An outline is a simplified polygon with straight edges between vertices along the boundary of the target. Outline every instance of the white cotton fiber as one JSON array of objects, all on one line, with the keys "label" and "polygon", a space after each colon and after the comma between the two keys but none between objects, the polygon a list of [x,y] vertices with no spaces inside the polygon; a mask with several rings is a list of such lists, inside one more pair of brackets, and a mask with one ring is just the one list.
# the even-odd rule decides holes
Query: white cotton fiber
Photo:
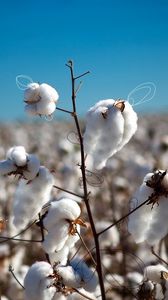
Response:
[{"label": "white cotton fiber", "polygon": [[31,220],[35,218],[40,211],[43,205],[49,201],[54,179],[48,169],[42,166],[39,170],[38,176],[35,177],[31,182],[27,184],[27,181],[23,179],[20,181],[15,193],[13,210],[14,220],[13,222],[16,228],[20,230],[24,228]]},{"label": "white cotton fiber", "polygon": [[62,220],[57,223],[56,223],[54,227],[50,228],[47,235],[46,234],[45,239],[42,244],[42,245],[45,251],[45,252],[50,253],[59,251],[64,247],[65,243],[68,238],[69,228],[69,223],[63,220]]},{"label": "white cotton fiber", "polygon": [[4,161],[0,161],[0,175],[7,175],[11,173],[16,171],[17,169],[17,168],[13,162],[14,161],[8,160],[2,160]]},{"label": "white cotton fiber", "polygon": [[75,271],[73,267],[71,266],[61,266],[57,268],[58,274],[62,277],[63,281],[63,282],[67,287],[71,287],[76,288],[80,287],[81,285],[82,278],[81,278],[79,273]]},{"label": "white cotton fiber", "polygon": [[49,116],[55,111],[56,107],[56,103],[59,97],[57,92],[54,88],[49,85],[44,83],[37,86],[37,84],[35,83],[31,83],[33,84],[29,85],[25,92],[25,102],[27,103],[25,107],[25,111],[30,115],[44,115]]},{"label": "white cotton fiber", "polygon": [[82,287],[89,292],[94,292],[96,288],[98,283],[98,279],[96,273],[96,271],[94,271],[86,265],[86,263],[80,258],[74,258],[70,263],[70,264],[73,268],[76,273],[81,277],[81,286],[79,287]]},{"label": "white cotton fiber", "polygon": [[145,268],[144,273],[144,278],[145,280],[149,280],[155,283],[161,283],[162,279],[163,280],[162,276],[162,272],[166,272],[168,275],[168,271],[163,265],[159,264],[158,265],[148,266]]},{"label": "white cotton fiber", "polygon": [[92,107],[90,109],[87,114],[86,119],[86,129],[84,135],[84,146],[85,152],[93,157],[93,168],[100,169],[106,165],[106,161],[124,146],[130,139],[135,132],[137,128],[137,117],[130,104],[126,101],[120,101],[122,104],[124,109],[120,110],[117,104],[118,102],[112,99],[109,99],[100,101]]},{"label": "white cotton fiber", "polygon": [[[168,204],[167,197],[163,195],[159,195],[152,204],[144,205],[129,216],[128,228],[129,232],[133,235],[134,238],[137,243],[142,242],[146,240],[149,245],[153,246],[163,238],[168,232],[168,225],[167,221],[168,217]],[[132,202],[133,206],[131,204],[131,208],[133,208],[139,205],[149,198],[155,192],[153,188],[146,186],[146,182],[151,180],[155,173],[150,173],[145,176],[143,183],[137,192]],[[164,188],[167,188],[166,183],[167,185],[167,176],[163,182]],[[164,171],[159,171],[162,172]]]},{"label": "white cotton fiber", "polygon": [[62,251],[49,253],[49,256],[51,264],[54,265],[54,263],[55,263],[59,264],[63,266],[67,264],[68,257],[69,253],[69,248],[66,246],[65,246],[60,250]]},{"label": "white cotton fiber", "polygon": [[44,219],[44,225],[46,229],[49,229],[53,227],[55,223],[59,221],[59,220],[63,220],[67,219],[71,221],[75,220],[76,219],[80,216],[81,211],[79,206],[76,201],[73,200],[69,198],[63,198],[62,200],[56,201],[51,202],[48,213]]},{"label": "white cotton fiber", "polygon": [[28,155],[27,156],[27,169],[23,171],[23,175],[25,179],[30,180],[34,179],[38,173],[40,168],[40,162],[36,155],[30,154]]},{"label": "white cotton fiber", "polygon": [[31,266],[24,280],[25,294],[25,300],[51,300],[56,292],[56,288],[53,286],[54,280],[55,279],[48,277],[53,274],[53,270],[51,266],[51,265],[46,262],[37,262]]},{"label": "white cotton fiber", "polygon": [[28,103],[33,103],[38,101],[39,99],[39,84],[37,83],[32,83],[28,85],[27,88],[24,93],[24,101]]},{"label": "white cotton fiber", "polygon": [[13,147],[10,149],[9,150],[7,154],[12,161],[19,167],[25,166],[27,162],[27,154],[24,147],[22,146],[15,146],[17,147]]}]

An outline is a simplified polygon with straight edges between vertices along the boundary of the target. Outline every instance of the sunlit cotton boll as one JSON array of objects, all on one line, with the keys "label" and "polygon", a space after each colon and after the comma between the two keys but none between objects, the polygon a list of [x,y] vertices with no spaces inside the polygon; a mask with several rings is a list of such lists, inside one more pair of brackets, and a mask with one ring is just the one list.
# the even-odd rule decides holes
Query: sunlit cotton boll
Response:
[{"label": "sunlit cotton boll", "polygon": [[52,286],[54,282],[54,279],[50,277],[53,273],[53,269],[52,269],[51,265],[46,262],[37,262],[31,266],[24,280],[25,294],[25,300],[51,300],[56,292],[56,287]]},{"label": "sunlit cotton boll", "polygon": [[[149,245],[153,246],[163,238],[168,232],[168,225],[167,221],[168,217],[167,200],[167,193],[168,189],[167,180],[167,173],[159,184],[161,190],[163,187],[163,191],[160,195],[159,193],[155,199],[152,195],[156,193],[154,187],[147,186],[151,181],[154,182],[154,178],[158,178],[165,171],[158,171],[154,173],[150,173],[145,176],[144,181],[140,188],[137,192],[131,204],[135,203],[133,208],[139,205],[148,199],[151,199],[151,203],[147,205],[146,204],[139,208],[133,213],[129,217],[128,228],[129,232],[133,235],[134,238],[137,243],[142,242],[146,240]],[[158,184],[156,181],[156,185]]]},{"label": "sunlit cotton boll", "polygon": [[49,258],[52,265],[56,264],[55,263],[59,264],[63,266],[67,264],[68,257],[69,253],[69,248],[68,246],[64,246],[63,249],[60,250],[62,251],[49,253]]},{"label": "sunlit cotton boll", "polygon": [[13,211],[14,218],[13,223],[18,230],[22,229],[32,220],[36,217],[41,210],[42,206],[50,200],[50,195],[54,181],[53,177],[47,168],[41,166],[38,174],[31,182],[27,184],[27,181],[23,179],[20,181],[15,193]]},{"label": "sunlit cotton boll", "polygon": [[84,135],[84,146],[85,152],[93,157],[93,168],[97,169],[101,169],[106,165],[106,161],[124,146],[131,138],[136,131],[137,127],[137,115],[133,110],[131,105],[126,101],[116,101],[112,99],[108,99],[100,101],[92,107],[90,109],[87,114],[86,119],[86,129]]},{"label": "sunlit cotton boll", "polygon": [[27,103],[25,107],[25,110],[28,114],[33,115],[43,115],[50,116],[55,111],[56,107],[56,103],[59,97],[57,92],[54,88],[49,85],[45,83],[38,85],[35,83],[30,85],[29,85],[27,89],[25,91],[25,102]]},{"label": "sunlit cotton boll", "polygon": [[76,201],[73,200],[69,198],[63,198],[60,200],[56,201],[52,201],[50,204],[50,206],[47,214],[43,221],[44,223],[45,228],[49,230],[51,228],[60,220],[64,220],[67,219],[71,221],[76,220],[80,215],[81,211],[79,206]]},{"label": "sunlit cotton boll", "polygon": [[163,265],[159,264],[157,265],[155,265],[147,266],[144,271],[144,280],[149,280],[155,283],[160,283],[162,282],[164,278],[164,275],[165,273],[168,279],[168,271]]},{"label": "sunlit cotton boll", "polygon": [[57,268],[58,272],[62,278],[63,280],[63,282],[66,286],[76,288],[82,288],[89,292],[93,292],[96,288],[98,281],[97,277],[94,271],[89,268],[80,258],[76,258],[71,261],[69,266],[61,266]]},{"label": "sunlit cotton boll", "polygon": [[18,167],[21,166],[21,167],[26,165],[27,161],[27,154],[24,147],[22,146],[16,146],[11,148],[10,148],[7,153],[7,158],[12,160]]},{"label": "sunlit cotton boll", "polygon": [[29,154],[28,156],[27,154],[27,167],[24,171],[23,169],[23,175],[25,179],[29,180],[33,180],[37,175],[39,171],[40,167],[40,162],[37,156],[33,154]]}]

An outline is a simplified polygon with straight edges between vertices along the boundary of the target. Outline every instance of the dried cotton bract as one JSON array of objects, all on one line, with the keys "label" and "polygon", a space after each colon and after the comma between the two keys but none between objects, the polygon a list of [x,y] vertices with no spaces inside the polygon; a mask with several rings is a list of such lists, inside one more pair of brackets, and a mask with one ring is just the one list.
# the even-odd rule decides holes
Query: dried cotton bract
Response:
[{"label": "dried cotton bract", "polygon": [[129,141],[136,131],[137,127],[137,116],[132,107],[127,101],[118,100],[116,101],[112,99],[108,99],[100,101],[92,107],[90,109],[87,114],[86,121],[86,129],[84,135],[84,146],[85,152],[93,157],[93,168],[97,169],[101,169],[106,165],[106,161],[124,146]]},{"label": "dried cotton bract", "polygon": [[142,242],[146,240],[149,244],[153,246],[163,238],[168,232],[168,221],[167,223],[168,215],[168,174],[164,171],[157,171],[154,173],[148,173],[145,177],[143,182],[133,199],[131,203],[131,209],[136,207],[143,203],[144,201],[148,200],[148,203],[142,206],[129,216],[128,230],[133,236],[136,242],[138,243]]},{"label": "dried cotton bract", "polygon": [[[75,201],[68,198],[64,198],[62,199],[51,203],[48,213],[44,219],[43,223],[48,232],[43,243],[43,247],[45,251],[51,255],[52,253],[57,252],[58,256],[55,256],[55,262],[60,262],[62,263],[61,257],[58,251],[62,251],[65,247],[72,248],[79,238],[78,233],[80,233],[80,225],[83,224],[79,218],[81,211],[79,205]],[[54,253],[52,257],[54,260]],[[62,258],[63,259],[65,262],[65,258]],[[66,255],[68,254],[66,250]]]},{"label": "dried cotton bract", "polygon": [[19,230],[24,228],[31,220],[35,218],[40,211],[44,204],[48,202],[50,199],[50,195],[51,191],[54,181],[54,179],[52,175],[48,169],[42,166],[41,166],[38,174],[35,178],[34,180],[27,184],[27,181],[23,179],[20,181],[15,193],[14,202],[13,212],[14,218],[13,223]]},{"label": "dried cotton bract", "polygon": [[35,83],[30,83],[24,93],[24,102],[26,103],[25,110],[28,114],[33,115],[44,115],[48,116],[52,115],[56,108],[56,103],[59,97],[57,92],[54,88],[49,85],[45,83],[41,84]]},{"label": "dried cotton bract", "polygon": [[51,265],[46,262],[37,262],[31,266],[24,280],[25,294],[25,300],[51,300],[54,296],[56,289],[53,285],[54,281],[54,278],[52,278],[53,272]]}]

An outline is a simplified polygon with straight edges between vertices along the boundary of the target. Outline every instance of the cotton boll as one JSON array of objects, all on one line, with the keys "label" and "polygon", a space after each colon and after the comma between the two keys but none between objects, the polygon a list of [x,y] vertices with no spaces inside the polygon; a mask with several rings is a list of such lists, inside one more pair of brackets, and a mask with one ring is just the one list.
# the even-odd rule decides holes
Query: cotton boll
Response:
[{"label": "cotton boll", "polygon": [[69,252],[69,248],[66,246],[64,246],[61,250],[61,251],[49,253],[49,256],[51,264],[54,265],[54,263],[57,263],[63,266],[64,265],[68,264],[67,263]]},{"label": "cotton boll", "polygon": [[13,162],[14,161],[8,160],[2,160],[4,161],[0,161],[0,175],[7,175],[16,171],[17,169],[17,168]]},{"label": "cotton boll", "polygon": [[23,171],[23,175],[25,179],[29,180],[33,180],[37,175],[39,171],[40,167],[40,162],[36,155],[30,154],[27,157],[27,169]]},{"label": "cotton boll", "polygon": [[[27,155],[24,147],[22,146],[15,146],[17,147],[13,147],[12,150],[11,152],[10,150],[10,158],[17,166],[21,166],[21,167],[26,165],[27,161]],[[9,156],[9,151],[8,154]]]},{"label": "cotton boll", "polygon": [[105,166],[107,159],[116,153],[118,145],[121,143],[124,130],[124,121],[123,117],[121,113],[114,105],[115,101],[111,99],[105,100],[100,101],[88,111],[86,123],[86,130],[84,134],[84,144],[85,152],[93,156],[93,168],[100,169]]},{"label": "cotton boll", "polygon": [[56,222],[63,219],[67,219],[71,221],[76,220],[80,215],[81,211],[79,206],[76,201],[73,200],[69,198],[64,198],[58,201],[51,202],[48,213],[44,219],[44,225],[46,229],[49,229],[53,227]]},{"label": "cotton boll", "polygon": [[98,283],[98,279],[96,273],[96,272],[91,269],[79,258],[74,258],[70,263],[76,273],[77,272],[80,276],[82,280],[81,284],[81,288],[82,287],[86,290],[90,292],[94,292]]},{"label": "cotton boll", "polygon": [[80,238],[78,234],[80,234],[80,225],[77,224],[76,227],[77,233],[74,235],[69,235],[68,239],[66,241],[65,246],[66,246],[70,249],[74,247],[77,242]]},{"label": "cotton boll", "polygon": [[24,101],[27,103],[33,103],[39,101],[39,84],[37,83],[30,83],[27,87],[24,93]]},{"label": "cotton boll", "polygon": [[37,216],[41,209],[43,205],[49,201],[54,179],[48,169],[42,166],[39,170],[38,176],[36,176],[28,185],[26,180],[22,179],[19,183],[18,187],[17,187],[14,199],[14,203],[13,212],[14,218],[13,222],[15,226],[19,230],[24,228],[29,222]]},{"label": "cotton boll", "polygon": [[54,88],[49,85],[45,83],[44,83],[40,85],[40,90],[39,88],[40,92],[41,100],[44,102],[50,101],[57,102],[57,101],[59,97],[58,93],[57,92]]},{"label": "cotton boll", "polygon": [[[148,230],[150,226],[150,222],[152,218],[153,211],[150,206],[145,204],[134,212],[129,216],[128,229],[128,230],[132,235],[137,244],[138,243],[143,242],[146,238],[147,230]],[[135,195],[131,202],[131,210],[139,205],[149,198],[153,191],[150,187],[146,186],[145,179],[144,182],[140,187],[140,188]]]},{"label": "cotton boll", "polygon": [[42,246],[47,253],[51,253],[59,251],[64,247],[65,243],[68,238],[69,232],[69,223],[63,220],[62,220],[57,223],[56,223],[54,227],[53,227],[49,230],[47,235],[45,236],[45,240],[43,241]]},{"label": "cotton boll", "polygon": [[39,115],[43,115],[50,116],[55,110],[56,106],[54,102],[46,102],[46,103],[41,101],[36,104],[37,110],[37,114]]},{"label": "cotton boll", "polygon": [[53,298],[51,299],[54,300],[67,300],[68,299],[66,295],[65,297],[62,293],[58,292],[56,292]]},{"label": "cotton boll", "polygon": [[145,268],[144,273],[144,278],[145,280],[149,280],[155,283],[161,283],[163,279],[162,276],[162,272],[164,272],[168,273],[168,271],[165,267],[160,264],[153,266],[149,266]]},{"label": "cotton boll", "polygon": [[76,288],[80,287],[82,278],[81,278],[79,273],[74,270],[72,266],[67,266],[63,267],[61,266],[57,268],[58,274],[62,277],[63,281],[63,282],[66,286]]},{"label": "cotton boll", "polygon": [[35,103],[31,104],[29,104],[25,105],[25,111],[28,115],[33,116],[37,115],[38,114],[37,109],[37,104]]},{"label": "cotton boll", "polygon": [[126,145],[135,133],[137,129],[137,115],[135,111],[133,109],[129,102],[125,101],[124,104],[124,109],[122,113],[124,120],[124,132],[123,136],[122,141],[118,148],[118,151]]},{"label": "cotton boll", "polygon": [[27,274],[26,275],[24,282],[25,292],[25,300],[51,300],[56,292],[56,288],[54,286],[50,286],[54,283],[54,278],[49,278],[49,276],[53,274],[53,270],[51,266],[51,265],[46,262],[37,262],[31,266]]}]

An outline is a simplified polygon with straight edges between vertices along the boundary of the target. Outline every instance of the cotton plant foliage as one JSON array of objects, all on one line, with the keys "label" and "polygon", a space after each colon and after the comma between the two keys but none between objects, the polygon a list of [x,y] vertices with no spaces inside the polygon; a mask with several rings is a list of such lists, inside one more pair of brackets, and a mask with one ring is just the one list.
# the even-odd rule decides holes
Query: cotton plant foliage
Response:
[{"label": "cotton plant foliage", "polygon": [[93,159],[93,169],[102,169],[106,164],[107,160],[124,147],[129,141],[136,131],[137,129],[137,115],[128,101],[108,99],[106,100],[102,100],[97,103],[92,107],[89,110],[86,117],[86,129],[84,135],[84,147],[86,154],[89,154]]},{"label": "cotton plant foliage", "polygon": [[27,273],[25,278],[24,280],[25,296],[24,300],[51,300],[53,297],[56,291],[56,287],[53,286],[54,280],[54,278],[52,278],[53,272],[53,270],[50,264],[46,262],[36,262],[36,263],[32,265]]},{"label": "cotton plant foliage", "polygon": [[[64,258],[61,259],[62,255],[58,253],[61,251],[66,251],[66,258],[68,254],[68,249],[72,248],[79,239],[80,225],[83,224],[79,217],[80,217],[81,211],[79,205],[73,200],[69,198],[63,198],[60,200],[51,202],[48,212],[46,216],[43,221],[44,226],[47,231],[44,241],[42,245],[44,249],[51,257],[55,259],[55,262],[61,262],[62,264],[62,259],[66,259]],[[56,255],[53,254],[56,252]]]},{"label": "cotton plant foliage", "polygon": [[23,146],[14,146],[8,150],[6,156],[6,160],[0,161],[0,174],[3,175],[9,175],[13,174],[15,175],[19,175],[25,179],[26,180],[32,180],[35,178],[39,171],[40,165],[39,159],[33,154],[28,154]]},{"label": "cotton plant foliage", "polygon": [[147,204],[139,208],[133,213],[129,216],[128,229],[132,235],[137,244],[146,240],[149,245],[153,246],[166,236],[168,232],[168,221],[167,223],[168,215],[168,203],[167,199],[168,195],[168,172],[161,170],[159,170],[154,173],[149,173],[145,176],[142,184],[131,201],[131,205],[130,209],[137,207],[145,201],[148,200]]},{"label": "cotton plant foliage", "polygon": [[14,220],[13,218],[13,223],[18,230],[22,229],[32,220],[36,217],[41,210],[44,204],[48,202],[50,200],[50,196],[54,180],[53,176],[48,169],[43,166],[41,166],[37,175],[31,182],[27,182],[27,180],[23,179],[21,179],[16,190],[14,198],[13,210]]},{"label": "cotton plant foliage", "polygon": [[25,110],[28,114],[33,116],[38,115],[44,115],[48,116],[52,115],[56,108],[56,104],[59,97],[58,93],[57,92],[54,88],[49,85],[45,83],[40,84],[36,83],[30,83],[24,93],[24,102],[26,103],[25,108]]}]

